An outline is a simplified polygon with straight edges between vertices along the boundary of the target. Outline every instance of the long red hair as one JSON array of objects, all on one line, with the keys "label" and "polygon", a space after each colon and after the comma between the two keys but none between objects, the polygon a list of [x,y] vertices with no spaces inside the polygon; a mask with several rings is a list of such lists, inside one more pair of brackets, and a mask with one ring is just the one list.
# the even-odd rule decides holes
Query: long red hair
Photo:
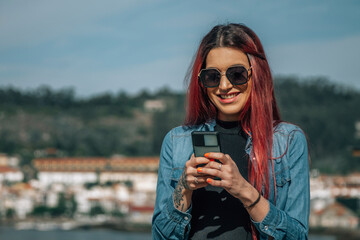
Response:
[{"label": "long red hair", "polygon": [[[185,126],[201,124],[216,118],[217,110],[208,97],[205,89],[198,79],[198,74],[206,65],[206,58],[211,49],[222,47],[229,47],[237,49],[247,54],[252,70],[251,81],[252,79],[252,87],[250,96],[239,117],[242,127],[252,139],[252,150],[250,156],[249,182],[260,192],[262,192],[265,198],[269,198],[269,168],[273,171],[272,156],[273,129],[281,120],[274,94],[273,81],[268,62],[262,45],[258,37],[251,29],[244,25],[239,24],[216,25],[202,40],[188,75],[190,81],[187,94],[188,105]],[[271,167],[269,167],[269,158],[271,161]],[[253,237],[256,237],[253,230]]]}]

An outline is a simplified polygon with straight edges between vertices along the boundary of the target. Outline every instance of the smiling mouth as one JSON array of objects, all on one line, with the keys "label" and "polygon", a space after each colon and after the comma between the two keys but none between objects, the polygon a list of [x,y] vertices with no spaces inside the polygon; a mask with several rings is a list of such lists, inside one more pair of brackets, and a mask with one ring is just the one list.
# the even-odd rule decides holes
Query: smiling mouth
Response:
[{"label": "smiling mouth", "polygon": [[219,94],[218,96],[222,99],[230,99],[235,97],[239,94],[240,94],[238,91],[237,93],[223,94]]}]

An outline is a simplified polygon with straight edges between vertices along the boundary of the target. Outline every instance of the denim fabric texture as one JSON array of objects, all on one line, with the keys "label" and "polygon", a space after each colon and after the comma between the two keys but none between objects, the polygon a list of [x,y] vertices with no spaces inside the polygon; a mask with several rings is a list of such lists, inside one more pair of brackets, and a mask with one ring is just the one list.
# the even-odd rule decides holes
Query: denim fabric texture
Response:
[{"label": "denim fabric texture", "polygon": [[[269,199],[270,209],[263,221],[259,222],[252,221],[260,234],[260,239],[267,239],[272,236],[275,239],[308,239],[309,210],[310,204],[309,169],[309,159],[306,139],[302,130],[298,127],[292,124],[282,122],[276,126],[274,130],[272,151],[276,186],[276,201],[275,198],[275,190],[273,182],[273,174],[271,166],[271,161],[269,159],[269,168],[270,192]],[[152,221],[152,238],[156,240],[161,239],[188,239],[191,226],[191,206],[186,212],[182,212],[176,209],[173,202],[173,192],[178,181],[181,176],[185,166],[185,162],[189,160],[193,152],[191,136],[191,131],[214,131],[215,121],[211,121],[202,125],[185,128],[181,126],[173,129],[168,133],[164,139],[161,151],[157,185],[155,209]],[[249,135],[245,151],[250,155],[252,147],[252,140]]]}]

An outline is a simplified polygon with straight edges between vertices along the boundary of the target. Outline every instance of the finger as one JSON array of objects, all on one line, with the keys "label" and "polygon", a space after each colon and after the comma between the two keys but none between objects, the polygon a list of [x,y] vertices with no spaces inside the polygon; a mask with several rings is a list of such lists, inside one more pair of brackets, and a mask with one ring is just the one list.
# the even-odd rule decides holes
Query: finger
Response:
[{"label": "finger", "polygon": [[190,177],[190,179],[191,181],[193,176],[195,177],[196,175],[196,178],[199,174],[197,170],[197,168],[193,167],[187,167],[186,170],[186,176]]},{"label": "finger", "polygon": [[191,157],[189,161],[187,162],[188,166],[186,167],[194,167],[194,168],[198,166],[199,165],[203,164],[207,164],[210,160],[204,157]]},{"label": "finger", "polygon": [[205,168],[201,167],[199,167],[196,169],[197,173],[197,177],[203,177],[206,181],[206,178],[213,177],[212,175],[204,173],[203,170]]},{"label": "finger", "polygon": [[228,162],[233,159],[227,154],[222,153],[218,152],[210,152],[205,154],[205,157],[211,159],[217,159],[223,163],[224,164],[230,163]]},{"label": "finger", "polygon": [[208,185],[207,181],[205,180],[208,178],[202,177],[197,177],[193,176],[191,181],[189,181],[188,185],[189,185],[191,189],[196,189],[204,187]]},{"label": "finger", "polygon": [[195,157],[194,158],[194,154],[193,153],[188,161],[186,161],[185,166],[186,168],[191,167]]},{"label": "finger", "polygon": [[220,171],[221,171],[225,168],[227,167],[225,166],[221,163],[217,162],[210,162],[205,166],[208,168],[216,169]]},{"label": "finger", "polygon": [[[216,177],[223,178],[223,173],[216,168],[202,167],[204,168],[199,167],[201,168],[197,168],[197,172],[200,174],[205,175],[204,178],[207,174],[208,175],[212,177]],[[218,162],[217,164],[219,164]]]},{"label": "finger", "polygon": [[205,187],[209,185],[206,181],[205,183],[193,184],[190,185],[190,187],[194,190]]},{"label": "finger", "polygon": [[215,180],[211,178],[207,178],[206,181],[209,185],[217,187],[223,187],[223,182],[220,180]]},{"label": "finger", "polygon": [[[186,177],[186,181],[188,184],[193,183],[197,181],[200,183],[202,183],[206,182],[206,179],[213,176],[208,175],[204,175],[199,173],[196,168],[188,168],[185,175]],[[195,180],[196,179],[198,180]]]},{"label": "finger", "polygon": [[197,184],[201,184],[206,183],[207,185],[207,178],[211,178],[213,176],[208,176],[204,177],[206,176],[202,177],[199,176],[195,178],[193,182]]}]

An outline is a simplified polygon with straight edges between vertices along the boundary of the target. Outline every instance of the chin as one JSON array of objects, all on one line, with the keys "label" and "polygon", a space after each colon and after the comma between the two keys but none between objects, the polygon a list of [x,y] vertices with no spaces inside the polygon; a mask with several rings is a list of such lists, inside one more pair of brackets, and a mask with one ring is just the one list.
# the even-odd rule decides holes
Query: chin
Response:
[{"label": "chin", "polygon": [[242,112],[238,111],[222,111],[220,112],[219,110],[220,114],[218,114],[218,116],[220,120],[231,121],[235,121],[239,120],[240,114]]}]

